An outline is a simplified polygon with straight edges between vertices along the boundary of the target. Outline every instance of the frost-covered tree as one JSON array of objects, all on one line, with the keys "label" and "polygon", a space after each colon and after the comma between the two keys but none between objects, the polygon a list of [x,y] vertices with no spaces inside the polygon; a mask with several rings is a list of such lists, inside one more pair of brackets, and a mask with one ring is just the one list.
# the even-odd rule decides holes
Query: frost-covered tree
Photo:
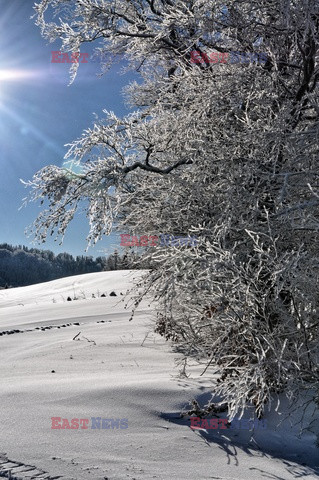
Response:
[{"label": "frost-covered tree", "polygon": [[[160,232],[198,236],[198,246],[153,247],[146,250],[145,257],[153,267],[144,280],[145,291],[152,292],[158,308],[157,330],[183,347],[186,357],[195,356],[206,363],[205,374],[218,372],[219,381],[213,390],[227,401],[231,418],[251,401],[260,415],[278,392],[285,391],[290,398],[307,389],[319,401],[318,343],[319,337],[319,296],[318,231],[319,223],[318,116],[318,49],[319,5],[317,0],[234,0],[230,1],[208,0],[44,0],[36,4],[36,22],[45,38],[62,40],[61,52],[79,52],[86,42],[96,42],[96,53],[103,57],[105,71],[117,59],[124,59],[128,67],[139,73],[141,81],[130,83],[124,94],[136,112],[122,119],[109,112],[71,144],[66,157],[77,164],[77,174],[55,166],[44,167],[29,183],[31,199],[49,202],[34,224],[35,235],[43,242],[51,232],[62,236],[81,202],[85,200],[90,225],[89,242],[94,243],[114,227],[137,234],[156,235]],[[212,53],[228,54],[234,51],[249,54],[264,52],[264,62],[211,63]],[[75,79],[78,63],[71,65],[71,81]]]}]

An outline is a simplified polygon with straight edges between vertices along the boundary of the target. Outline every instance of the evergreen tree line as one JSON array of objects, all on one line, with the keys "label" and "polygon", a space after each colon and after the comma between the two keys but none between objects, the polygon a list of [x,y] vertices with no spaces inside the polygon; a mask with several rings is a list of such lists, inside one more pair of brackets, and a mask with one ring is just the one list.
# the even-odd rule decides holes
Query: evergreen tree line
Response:
[{"label": "evergreen tree line", "polygon": [[107,257],[100,256],[95,259],[91,256],[76,256],[75,258],[70,254],[65,252],[55,255],[51,250],[42,250],[34,248],[29,248],[23,245],[14,246],[6,243],[0,244],[0,288],[24,286],[48,281],[64,277],[95,272],[127,269],[134,268],[139,268],[135,258],[134,265],[132,256],[127,253],[121,256],[117,251]]}]

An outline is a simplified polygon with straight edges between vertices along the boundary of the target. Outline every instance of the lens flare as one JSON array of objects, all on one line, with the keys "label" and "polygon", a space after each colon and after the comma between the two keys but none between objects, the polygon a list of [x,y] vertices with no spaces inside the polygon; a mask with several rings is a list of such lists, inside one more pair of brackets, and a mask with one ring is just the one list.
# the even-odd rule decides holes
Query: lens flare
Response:
[{"label": "lens flare", "polygon": [[37,78],[39,74],[38,72],[29,70],[13,69],[0,69],[0,81],[4,82],[9,81],[20,81],[26,79]]}]

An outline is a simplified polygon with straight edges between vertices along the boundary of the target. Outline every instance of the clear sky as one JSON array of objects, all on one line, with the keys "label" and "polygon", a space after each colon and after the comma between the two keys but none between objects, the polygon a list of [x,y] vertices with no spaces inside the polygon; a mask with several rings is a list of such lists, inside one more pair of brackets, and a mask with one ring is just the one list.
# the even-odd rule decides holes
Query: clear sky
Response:
[{"label": "clear sky", "polygon": [[[119,117],[128,113],[121,94],[122,88],[132,79],[132,75],[121,75],[119,64],[101,78],[96,75],[101,71],[99,63],[91,61],[81,64],[75,82],[69,87],[69,64],[51,64],[51,51],[59,50],[61,44],[57,41],[51,44],[41,36],[39,29],[30,17],[33,13],[34,0],[0,0],[0,163],[1,167],[0,186],[0,243],[22,244],[52,250],[56,253],[66,251],[74,255],[86,254],[96,256],[106,253],[111,253],[120,242],[119,236],[106,237],[92,249],[85,253],[86,243],[85,239],[90,228],[84,215],[77,217],[70,226],[62,246],[52,240],[40,245],[31,245],[32,238],[26,237],[24,230],[36,217],[40,207],[32,203],[18,211],[27,192],[19,179],[30,180],[34,173],[46,165],[53,164],[61,166],[67,149],[64,145],[79,137],[84,129],[91,126],[94,119],[93,112],[102,117],[102,109],[113,110]],[[81,49],[91,54],[93,46]]]}]

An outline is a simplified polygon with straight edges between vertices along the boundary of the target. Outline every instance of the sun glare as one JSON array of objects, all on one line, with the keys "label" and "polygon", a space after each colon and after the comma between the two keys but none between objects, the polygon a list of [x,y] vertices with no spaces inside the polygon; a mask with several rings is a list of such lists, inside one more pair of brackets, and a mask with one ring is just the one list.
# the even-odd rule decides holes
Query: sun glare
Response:
[{"label": "sun glare", "polygon": [[0,81],[19,81],[24,79],[31,78],[36,76],[36,73],[32,71],[25,70],[11,69],[0,69]]}]

